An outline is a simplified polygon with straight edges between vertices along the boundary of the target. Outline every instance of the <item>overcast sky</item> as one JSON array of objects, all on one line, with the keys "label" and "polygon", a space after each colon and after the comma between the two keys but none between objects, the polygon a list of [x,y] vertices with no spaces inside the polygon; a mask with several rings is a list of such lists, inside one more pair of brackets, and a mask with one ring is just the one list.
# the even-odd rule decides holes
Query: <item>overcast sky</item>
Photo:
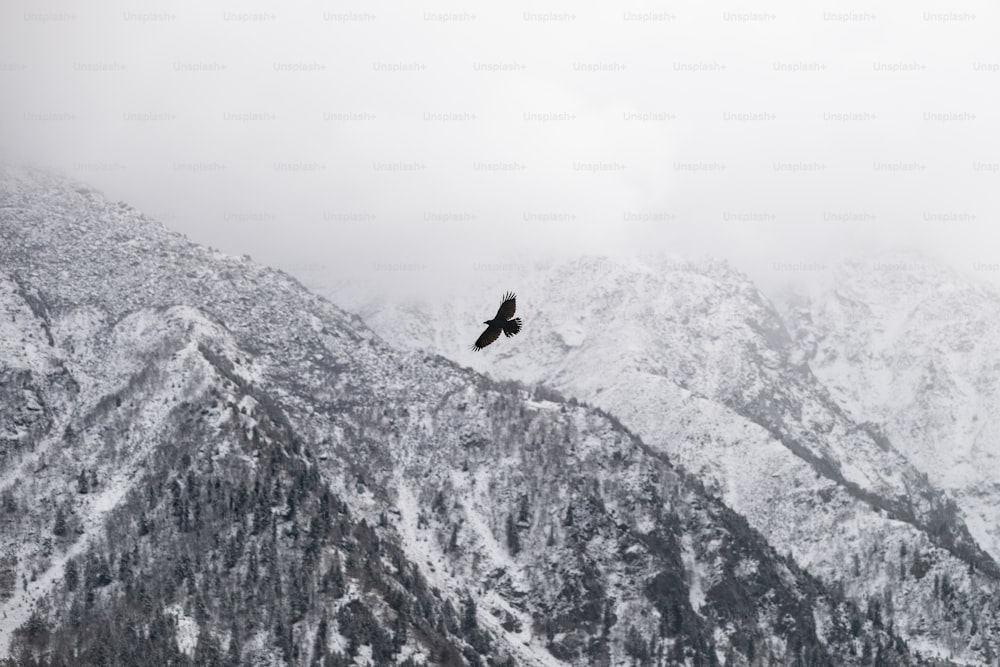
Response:
[{"label": "overcast sky", "polygon": [[727,257],[764,280],[774,277],[776,266],[829,260],[883,246],[912,246],[968,269],[1000,262],[997,219],[1000,184],[1000,6],[984,2],[747,3],[443,2],[59,2],[7,0],[0,7],[0,156],[56,167],[152,215],[197,241],[295,271],[345,279],[375,270],[411,284],[505,261],[561,254],[662,251]]}]

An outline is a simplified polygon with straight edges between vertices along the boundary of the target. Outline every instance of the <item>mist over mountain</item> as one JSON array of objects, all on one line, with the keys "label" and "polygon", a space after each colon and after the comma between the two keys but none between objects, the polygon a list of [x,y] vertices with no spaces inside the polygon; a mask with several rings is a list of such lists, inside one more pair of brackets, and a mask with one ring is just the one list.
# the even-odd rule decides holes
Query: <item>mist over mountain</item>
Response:
[{"label": "mist over mountain", "polygon": [[[693,474],[674,466],[666,447],[647,441],[606,411],[564,398],[542,385],[493,380],[431,353],[396,349],[360,321],[284,274],[188,242],[121,202],[111,202],[83,185],[31,170],[5,167],[0,178],[0,255],[3,334],[0,362],[3,540],[0,585],[0,651],[16,665],[97,664],[489,664],[919,664],[914,645],[895,629],[880,597],[865,604],[807,572]],[[957,522],[937,543],[923,542],[930,563],[954,550],[979,564],[968,580],[948,579],[946,601],[970,581],[988,587],[988,568]],[[931,496],[911,518],[914,526],[935,506]],[[974,649],[956,642],[958,656]]]}]

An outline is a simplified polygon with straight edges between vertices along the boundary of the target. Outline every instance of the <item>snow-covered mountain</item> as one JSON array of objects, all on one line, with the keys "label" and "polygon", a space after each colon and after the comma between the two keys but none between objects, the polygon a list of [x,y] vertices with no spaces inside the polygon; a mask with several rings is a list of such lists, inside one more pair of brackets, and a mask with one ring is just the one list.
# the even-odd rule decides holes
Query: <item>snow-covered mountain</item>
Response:
[{"label": "snow-covered mountain", "polygon": [[995,558],[1000,559],[1000,325],[1000,291],[988,283],[970,278],[916,254],[891,254],[838,265],[818,289],[788,294],[781,302],[784,315],[810,366],[854,417],[879,424],[891,441],[936,485],[953,495],[972,534]]},{"label": "snow-covered mountain", "polygon": [[[655,450],[665,454],[702,480],[707,489],[743,515],[781,552],[791,554],[799,564],[862,605],[880,604],[899,632],[923,651],[979,664],[994,660],[1000,640],[1000,588],[996,561],[975,542],[952,500],[875,424],[848,412],[811,369],[808,358],[789,335],[780,316],[749,279],[723,262],[653,258],[622,261],[592,258],[544,266],[501,285],[490,275],[446,301],[397,303],[353,287],[339,288],[331,296],[357,312],[389,342],[417,349],[429,349],[496,377],[543,383],[610,411]],[[492,316],[503,290],[516,289],[523,330],[515,339],[503,339],[480,353],[468,350],[485,320]]]},{"label": "snow-covered mountain", "polygon": [[[758,532],[692,477],[672,465],[662,446],[650,446],[606,413],[536,388],[492,380],[435,355],[392,348],[358,319],[310,292],[284,274],[195,245],[131,209],[84,187],[40,172],[3,167],[0,176],[0,650],[16,665],[275,664],[613,665],[914,664],[921,662],[890,626],[880,597],[862,608],[773,549]],[[949,585],[949,595],[974,582],[988,592],[991,580],[978,573]],[[927,537],[923,547],[929,568],[944,572]]]}]

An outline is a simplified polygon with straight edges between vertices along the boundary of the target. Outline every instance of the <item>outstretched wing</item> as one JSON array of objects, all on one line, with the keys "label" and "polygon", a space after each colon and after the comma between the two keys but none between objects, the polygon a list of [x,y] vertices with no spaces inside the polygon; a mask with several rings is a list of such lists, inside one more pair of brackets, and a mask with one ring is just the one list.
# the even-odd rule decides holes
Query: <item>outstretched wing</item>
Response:
[{"label": "outstretched wing", "polygon": [[503,296],[504,299],[497,313],[497,318],[500,318],[504,320],[510,319],[515,314],[516,308],[516,296],[512,293],[509,292]]},{"label": "outstretched wing", "polygon": [[472,349],[476,351],[480,350],[497,340],[501,333],[502,329],[501,327],[490,326],[483,332],[473,345]]}]

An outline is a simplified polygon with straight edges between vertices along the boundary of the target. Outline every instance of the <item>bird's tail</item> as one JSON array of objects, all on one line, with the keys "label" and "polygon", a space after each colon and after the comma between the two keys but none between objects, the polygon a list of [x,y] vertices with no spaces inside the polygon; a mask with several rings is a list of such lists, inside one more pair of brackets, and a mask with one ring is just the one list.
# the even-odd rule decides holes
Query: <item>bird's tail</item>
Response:
[{"label": "bird's tail", "polygon": [[515,318],[505,322],[503,325],[503,331],[506,337],[511,337],[518,333],[521,329],[521,322],[520,318]]}]

